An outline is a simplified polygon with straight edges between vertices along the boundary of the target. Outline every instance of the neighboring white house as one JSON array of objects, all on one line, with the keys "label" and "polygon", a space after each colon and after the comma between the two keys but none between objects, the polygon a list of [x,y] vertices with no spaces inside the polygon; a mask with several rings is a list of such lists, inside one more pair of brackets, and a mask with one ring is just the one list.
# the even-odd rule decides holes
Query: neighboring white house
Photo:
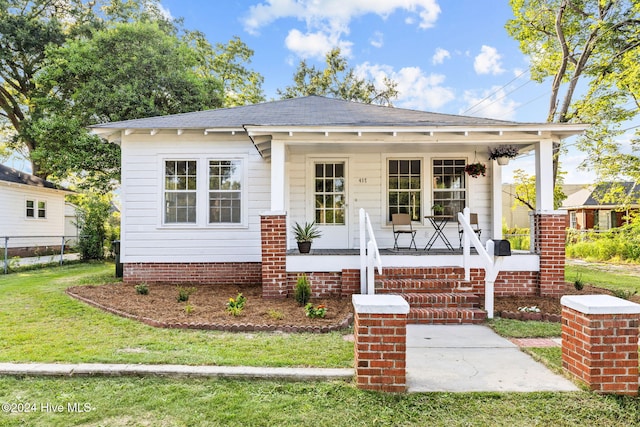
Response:
[{"label": "neighboring white house", "polygon": [[[460,268],[464,258],[458,247],[458,226],[455,219],[444,226],[444,233],[455,250],[445,249],[442,239],[437,240],[432,251],[421,251],[435,232],[428,218],[434,204],[443,204],[452,216],[466,207],[479,214],[482,242],[501,238],[502,210],[501,168],[496,161],[486,162],[486,175],[474,179],[465,173],[465,166],[477,158],[486,158],[488,147],[513,143],[523,152],[534,151],[537,159],[538,195],[537,214],[544,220],[564,215],[553,210],[552,144],[584,130],[585,125],[533,124],[423,112],[312,96],[246,106],[95,125],[91,130],[122,147],[122,207],[121,252],[125,281],[208,282],[262,283],[265,296],[285,296],[296,276],[303,271],[326,287],[356,283],[354,291],[359,290],[361,233],[360,208],[368,212],[379,248],[393,248],[391,213],[403,212],[411,214],[419,250],[415,253],[383,251],[382,262],[385,269]],[[530,292],[534,282],[545,282],[545,242],[541,240],[538,252],[505,259],[504,269],[515,273],[496,281],[509,288],[520,282]],[[299,255],[291,228],[292,224],[316,221],[323,233],[308,256]],[[472,256],[474,267],[481,269],[479,258]]]},{"label": "neighboring white house", "polygon": [[62,237],[65,233],[65,196],[72,192],[53,183],[0,164],[0,231],[0,245],[4,250],[5,242],[8,242],[9,255],[27,255],[35,253],[42,253],[47,250],[58,250],[62,243]]}]

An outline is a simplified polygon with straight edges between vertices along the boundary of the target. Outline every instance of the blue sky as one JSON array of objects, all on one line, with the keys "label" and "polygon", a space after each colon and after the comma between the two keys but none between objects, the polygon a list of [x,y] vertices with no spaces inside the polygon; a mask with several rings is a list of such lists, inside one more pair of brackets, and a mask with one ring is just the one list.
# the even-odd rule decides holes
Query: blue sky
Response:
[{"label": "blue sky", "polygon": [[[292,76],[301,58],[320,67],[326,51],[339,45],[353,68],[362,76],[379,82],[385,75],[398,82],[399,98],[393,105],[399,107],[446,113],[489,117],[524,122],[545,122],[550,84],[539,84],[530,80],[527,70],[527,58],[519,51],[517,42],[508,36],[504,26],[513,14],[506,0],[249,0],[161,0],[161,4],[171,16],[184,18],[185,28],[202,30],[211,43],[225,42],[238,35],[255,53],[251,67],[265,77],[263,88],[268,99],[277,99],[276,90],[292,83]],[[561,159],[568,183],[590,183],[594,177],[578,168],[583,156],[573,148]],[[514,160],[503,171],[504,179],[509,181],[514,168],[522,168],[533,174],[533,155]]]}]

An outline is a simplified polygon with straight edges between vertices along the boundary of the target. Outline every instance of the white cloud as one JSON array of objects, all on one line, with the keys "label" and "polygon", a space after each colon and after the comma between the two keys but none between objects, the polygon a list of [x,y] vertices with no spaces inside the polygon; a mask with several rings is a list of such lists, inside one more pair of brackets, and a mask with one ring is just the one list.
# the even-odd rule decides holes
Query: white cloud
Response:
[{"label": "white cloud", "polygon": [[384,36],[382,32],[376,31],[372,36],[370,39],[370,43],[373,47],[380,48],[384,45]]},{"label": "white cloud", "polygon": [[[418,28],[425,29],[432,27],[437,20],[441,10],[436,0],[290,0],[265,0],[264,2],[250,7],[248,13],[242,20],[245,30],[252,34],[257,34],[261,28],[279,19],[286,18],[293,18],[306,23],[306,37],[318,37],[319,33],[323,33],[326,40],[338,42],[333,46],[338,46],[343,43],[342,36],[349,33],[349,24],[353,18],[364,15],[373,14],[385,18],[397,10],[404,10],[418,17]],[[316,56],[315,49],[319,46],[315,43],[307,53],[293,39],[291,43],[296,46],[303,57]],[[288,37],[301,39],[301,30],[291,30]],[[298,32],[292,35],[294,31]]]},{"label": "white cloud", "polygon": [[418,67],[405,67],[396,72],[391,66],[365,63],[355,67],[356,74],[360,77],[371,79],[375,82],[376,86],[381,86],[385,76],[397,83],[398,99],[393,102],[399,107],[423,110],[437,110],[455,98],[453,90],[444,86],[445,76],[440,74],[426,74]]},{"label": "white cloud", "polygon": [[334,47],[339,47],[343,56],[350,56],[352,43],[333,38],[322,32],[308,33],[304,34],[294,28],[290,31],[285,40],[286,47],[300,57],[305,58],[315,58],[321,60],[324,58],[326,53]]},{"label": "white cloud", "polygon": [[474,66],[476,73],[481,74],[493,74],[495,75],[503,73],[505,71],[502,67],[501,60],[502,56],[498,52],[496,48],[489,46],[483,45],[481,49],[481,53],[475,57]]},{"label": "white cloud", "polygon": [[445,49],[441,48],[438,47],[432,58],[432,63],[436,65],[438,64],[442,64],[446,58],[451,58],[451,55],[449,51]]},{"label": "white cloud", "polygon": [[465,91],[464,97],[467,107],[459,113],[463,114],[481,117],[485,117],[503,120],[513,120],[515,116],[515,108],[520,104],[512,100],[506,98],[506,94],[503,88],[494,87],[479,94],[474,91]]}]

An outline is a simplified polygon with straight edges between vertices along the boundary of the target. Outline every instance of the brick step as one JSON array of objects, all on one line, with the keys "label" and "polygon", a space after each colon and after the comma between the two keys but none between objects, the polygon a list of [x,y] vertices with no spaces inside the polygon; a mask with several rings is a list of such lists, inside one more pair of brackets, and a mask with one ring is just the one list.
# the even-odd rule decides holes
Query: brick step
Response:
[{"label": "brick step", "polygon": [[407,322],[410,324],[479,324],[485,321],[487,315],[485,311],[480,309],[474,308],[413,308],[412,306],[408,315]]},{"label": "brick step", "polygon": [[376,293],[392,293],[396,294],[411,293],[435,293],[450,292],[459,286],[459,281],[446,279],[423,279],[401,278],[395,278],[393,279],[384,279],[376,281],[375,285]]},{"label": "brick step", "polygon": [[409,304],[413,308],[477,308],[479,304],[480,300],[478,295],[467,293],[449,293],[406,293],[400,294]]}]

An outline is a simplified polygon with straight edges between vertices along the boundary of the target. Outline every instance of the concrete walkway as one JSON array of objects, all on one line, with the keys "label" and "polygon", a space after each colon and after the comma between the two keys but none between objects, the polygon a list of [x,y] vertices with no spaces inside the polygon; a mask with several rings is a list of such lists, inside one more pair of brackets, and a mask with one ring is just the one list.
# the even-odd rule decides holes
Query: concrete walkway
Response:
[{"label": "concrete walkway", "polygon": [[[499,336],[486,326],[470,325],[427,325],[407,325],[407,383],[409,392],[445,391],[454,392],[484,391],[517,392],[552,391],[574,391],[578,389],[573,383],[561,376],[555,374],[523,352],[513,343]],[[211,377],[277,379],[297,381],[320,380],[337,380],[352,381],[355,369],[289,368],[210,366],[114,364],[94,364],[90,363],[68,364],[30,363],[26,364],[0,363],[0,375],[57,376],[143,376],[152,375],[178,377]]]},{"label": "concrete walkway", "polygon": [[523,352],[513,343],[499,336],[488,327],[480,325],[407,325],[407,383],[409,392],[460,392],[479,391],[518,392],[549,391],[574,391],[579,390],[572,382],[559,375],[555,374]]}]

